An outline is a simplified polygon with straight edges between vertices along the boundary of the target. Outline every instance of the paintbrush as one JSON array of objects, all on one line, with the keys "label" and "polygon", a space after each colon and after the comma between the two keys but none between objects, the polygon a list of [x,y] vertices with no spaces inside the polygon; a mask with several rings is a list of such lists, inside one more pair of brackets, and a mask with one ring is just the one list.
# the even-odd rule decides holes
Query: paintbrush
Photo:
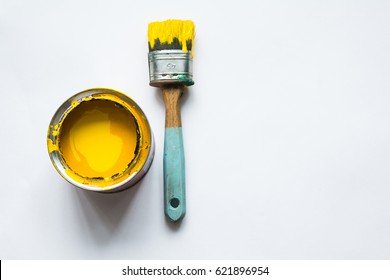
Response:
[{"label": "paintbrush", "polygon": [[166,216],[172,221],[178,221],[184,217],[186,210],[185,183],[185,166],[183,142],[179,100],[185,87],[194,84],[192,77],[192,52],[195,26],[193,22],[188,20],[168,20],[160,22],[149,23],[148,30],[149,54],[148,53],[150,85],[161,88],[166,111],[165,118],[164,157],[164,207]]}]

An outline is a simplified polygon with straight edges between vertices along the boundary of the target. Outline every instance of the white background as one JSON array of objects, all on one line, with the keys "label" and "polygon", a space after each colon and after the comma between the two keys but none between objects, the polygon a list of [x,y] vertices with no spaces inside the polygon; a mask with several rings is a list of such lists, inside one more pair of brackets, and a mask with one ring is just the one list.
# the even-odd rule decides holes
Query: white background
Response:
[{"label": "white background", "polygon": [[[83,1],[40,1],[0,0],[0,90],[2,105],[0,112],[0,259],[353,259],[390,259],[390,1],[286,1]],[[156,155],[150,171],[140,184],[122,193],[105,195],[82,191],[68,184],[55,171],[47,155],[46,134],[49,122],[56,109],[71,95],[91,87],[110,87],[126,93],[140,105],[148,117],[156,139]],[[165,220],[163,212],[163,191],[162,156],[164,124],[164,106],[158,91],[148,85],[147,50],[147,26],[149,22],[170,18],[192,19],[197,27],[194,64],[195,84],[182,99],[182,114],[186,157],[187,193],[187,215],[181,224],[172,224]]]}]

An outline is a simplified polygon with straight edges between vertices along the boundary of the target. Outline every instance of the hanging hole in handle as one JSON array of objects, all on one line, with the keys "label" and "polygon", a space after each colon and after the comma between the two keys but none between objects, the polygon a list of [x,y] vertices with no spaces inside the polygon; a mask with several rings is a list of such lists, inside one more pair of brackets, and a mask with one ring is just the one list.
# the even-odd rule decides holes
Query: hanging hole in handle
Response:
[{"label": "hanging hole in handle", "polygon": [[178,198],[172,198],[169,203],[170,203],[170,204],[173,208],[177,208],[179,206],[180,202]]}]

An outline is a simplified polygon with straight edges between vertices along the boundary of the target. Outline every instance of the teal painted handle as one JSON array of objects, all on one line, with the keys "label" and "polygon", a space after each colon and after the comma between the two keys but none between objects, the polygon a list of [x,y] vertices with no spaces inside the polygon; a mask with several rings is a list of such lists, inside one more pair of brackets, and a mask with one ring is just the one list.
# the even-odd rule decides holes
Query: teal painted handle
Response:
[{"label": "teal painted handle", "polygon": [[184,217],[186,210],[185,187],[185,165],[182,132],[182,127],[169,127],[165,129],[164,152],[164,201],[165,213],[168,218],[173,221],[178,221]]}]

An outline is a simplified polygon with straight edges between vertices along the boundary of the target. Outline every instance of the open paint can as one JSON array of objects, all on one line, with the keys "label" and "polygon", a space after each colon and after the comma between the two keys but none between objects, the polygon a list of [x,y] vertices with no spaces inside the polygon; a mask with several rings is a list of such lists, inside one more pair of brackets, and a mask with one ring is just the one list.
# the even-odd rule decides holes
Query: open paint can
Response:
[{"label": "open paint can", "polygon": [[115,192],[123,190],[137,183],[147,172],[153,160],[154,154],[154,144],[153,135],[148,120],[139,106],[130,98],[124,94],[111,89],[96,88],[83,91],[73,96],[62,104],[52,118],[48,131],[47,140],[48,151],[51,160],[58,173],[70,183],[83,189],[99,192]]}]

